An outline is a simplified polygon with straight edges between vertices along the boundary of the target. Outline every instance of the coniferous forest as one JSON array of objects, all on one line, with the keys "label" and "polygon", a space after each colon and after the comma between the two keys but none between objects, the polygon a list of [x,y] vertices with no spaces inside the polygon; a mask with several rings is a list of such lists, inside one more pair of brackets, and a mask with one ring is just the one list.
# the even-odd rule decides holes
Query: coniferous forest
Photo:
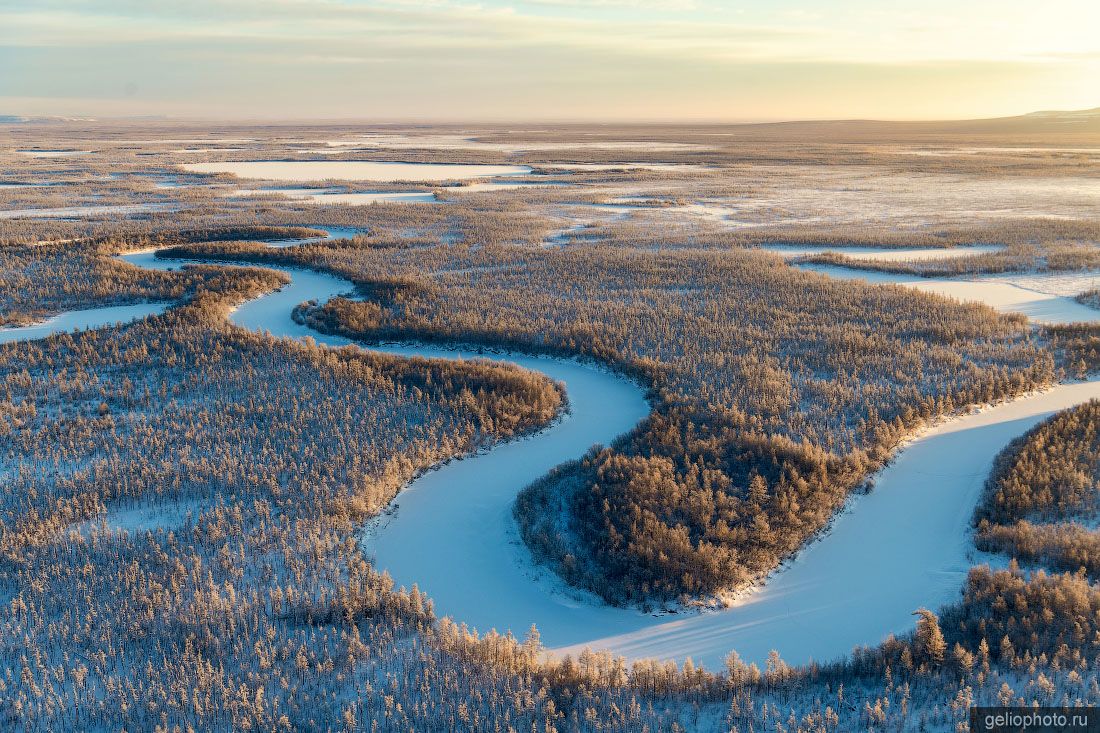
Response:
[{"label": "coniferous forest", "polygon": [[[227,124],[201,133],[248,140],[234,150],[194,153],[172,141],[201,134],[189,123],[0,123],[0,614],[0,728],[13,730],[734,731],[966,730],[971,705],[1100,705],[1099,400],[1041,413],[996,448],[980,494],[964,506],[966,550],[952,602],[914,607],[908,624],[828,659],[785,661],[783,637],[765,659],[743,658],[734,647],[715,650],[724,663],[703,665],[670,647],[660,656],[623,656],[599,645],[563,654],[535,620],[516,628],[477,628],[437,607],[430,592],[381,568],[363,542],[410,509],[403,492],[423,476],[564,430],[584,418],[567,385],[509,360],[532,354],[587,365],[643,391],[649,411],[634,428],[515,487],[507,512],[478,517],[486,538],[502,523],[515,539],[499,547],[555,598],[665,622],[736,613],[820,543],[835,541],[864,498],[891,491],[887,477],[905,451],[967,419],[1094,382],[1100,350],[1096,324],[1057,318],[1057,308],[1095,308],[1097,218],[1089,200],[1058,194],[1094,177],[1100,133],[1090,128],[814,128],[819,143],[807,147],[804,128],[707,131],[697,127],[480,127],[463,152],[438,147],[458,133],[446,128]],[[299,184],[195,170],[198,155],[224,165],[252,161],[429,163],[523,166],[514,176],[465,181],[316,179]],[[346,292],[275,314],[308,335],[294,339],[235,320],[251,306],[290,289],[303,272],[347,280]],[[948,296],[887,280],[848,280],[813,270],[821,264],[888,277],[944,280],[1040,293],[1045,311],[1022,311],[995,298]],[[74,312],[140,304],[164,307],[140,320],[23,338],[22,330]],[[491,358],[423,358],[370,349],[394,343],[464,348]],[[402,145],[312,153],[301,142],[370,134]],[[424,535],[409,552],[462,555]],[[471,586],[467,595],[505,606],[511,599]],[[153,249],[159,269],[128,261]],[[1004,216],[1025,202],[1041,211]]]}]

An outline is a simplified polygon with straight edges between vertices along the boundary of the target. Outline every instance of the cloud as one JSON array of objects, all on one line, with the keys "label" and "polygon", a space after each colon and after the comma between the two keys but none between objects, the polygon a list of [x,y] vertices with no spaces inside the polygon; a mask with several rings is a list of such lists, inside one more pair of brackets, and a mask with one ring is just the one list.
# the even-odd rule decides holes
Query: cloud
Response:
[{"label": "cloud", "polygon": [[[735,114],[741,108],[756,116],[810,115],[835,106],[828,93],[852,106],[881,104],[882,109],[947,109],[949,93],[992,104],[982,85],[1000,90],[1001,79],[1015,78],[1016,95],[1003,91],[1003,103],[1021,104],[1040,74],[1052,95],[1046,106],[1066,105],[1087,93],[1086,75],[1100,49],[1092,31],[1100,11],[1084,1],[1048,0],[1041,13],[1009,0],[993,9],[985,1],[928,0],[919,14],[861,0],[838,0],[827,14],[808,0],[732,5],[709,0],[199,0],[0,0],[0,69],[0,96],[115,100],[128,79],[136,79],[145,104],[175,108],[292,110],[296,100],[307,100],[311,110],[338,112],[353,104],[350,94],[371,100],[353,103],[372,113],[474,116],[484,110],[503,117],[509,108],[557,114],[624,116],[648,107],[654,116]],[[944,76],[942,68],[957,69],[958,81]]]},{"label": "cloud", "polygon": [[693,0],[529,0],[529,4],[536,6],[556,7],[576,9],[581,8],[603,8],[656,10],[670,12],[681,12],[701,9],[701,5]]}]

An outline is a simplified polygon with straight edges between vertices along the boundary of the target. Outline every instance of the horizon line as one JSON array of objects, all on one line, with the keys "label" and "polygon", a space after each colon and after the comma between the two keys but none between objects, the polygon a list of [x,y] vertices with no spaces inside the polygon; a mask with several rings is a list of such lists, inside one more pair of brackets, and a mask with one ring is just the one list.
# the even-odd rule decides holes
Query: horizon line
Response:
[{"label": "horizon line", "polygon": [[[491,117],[420,117],[370,118],[358,116],[338,117],[215,116],[156,114],[114,115],[95,115],[80,113],[49,114],[0,113],[0,124],[24,124],[38,122],[120,122],[253,123],[276,125],[303,124],[444,125],[498,125],[521,124],[594,125],[661,125],[747,126],[810,123],[861,123],[920,124],[942,122],[980,122],[1015,119],[1047,115],[1100,114],[1100,106],[1077,109],[1042,109],[1008,115],[984,117],[938,117],[918,118],[864,117],[748,118],[738,119],[726,118],[642,117],[626,118],[541,117],[519,118]],[[7,118],[21,119],[18,123],[7,122]]]}]

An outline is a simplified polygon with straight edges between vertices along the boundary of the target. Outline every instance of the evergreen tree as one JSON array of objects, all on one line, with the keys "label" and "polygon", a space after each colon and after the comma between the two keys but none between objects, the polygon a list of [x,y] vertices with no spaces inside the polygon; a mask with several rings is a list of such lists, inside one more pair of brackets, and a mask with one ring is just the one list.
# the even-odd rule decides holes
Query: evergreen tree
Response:
[{"label": "evergreen tree", "polygon": [[918,658],[931,666],[940,666],[944,659],[947,645],[939,625],[938,617],[931,611],[925,608],[920,608],[913,613],[918,616],[915,642]]}]

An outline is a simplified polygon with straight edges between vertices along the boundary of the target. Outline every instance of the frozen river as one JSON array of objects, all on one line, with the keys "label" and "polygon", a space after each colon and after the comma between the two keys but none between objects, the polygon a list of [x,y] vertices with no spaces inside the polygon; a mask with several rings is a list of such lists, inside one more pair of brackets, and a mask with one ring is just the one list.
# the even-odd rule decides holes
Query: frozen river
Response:
[{"label": "frozen river", "polygon": [[[832,659],[913,627],[912,611],[919,606],[935,608],[956,599],[972,560],[968,522],[994,457],[1011,440],[1056,411],[1100,396],[1100,381],[1066,385],[944,422],[920,434],[877,479],[873,493],[852,498],[831,529],[729,610],[658,615],[605,606],[581,594],[565,592],[554,579],[532,567],[527,550],[516,537],[510,510],[516,493],[555,466],[580,457],[592,444],[609,442],[635,425],[649,411],[640,386],[597,367],[567,360],[410,346],[379,349],[393,354],[453,359],[485,356],[518,364],[564,382],[571,406],[570,414],[544,431],[444,465],[421,476],[402,491],[385,517],[365,533],[364,550],[402,586],[416,584],[434,600],[436,611],[485,632],[491,628],[521,635],[534,623],[551,651],[575,653],[587,645],[633,658],[690,658],[716,670],[731,649],[759,664],[775,648],[790,663]],[[293,279],[291,285],[243,304],[230,317],[236,325],[289,338],[310,338],[336,347],[350,341],[320,334],[290,319],[292,307],[306,300],[324,301],[352,290],[350,282],[311,271],[283,270]],[[180,266],[148,252],[123,257],[136,266],[160,269]]]}]

